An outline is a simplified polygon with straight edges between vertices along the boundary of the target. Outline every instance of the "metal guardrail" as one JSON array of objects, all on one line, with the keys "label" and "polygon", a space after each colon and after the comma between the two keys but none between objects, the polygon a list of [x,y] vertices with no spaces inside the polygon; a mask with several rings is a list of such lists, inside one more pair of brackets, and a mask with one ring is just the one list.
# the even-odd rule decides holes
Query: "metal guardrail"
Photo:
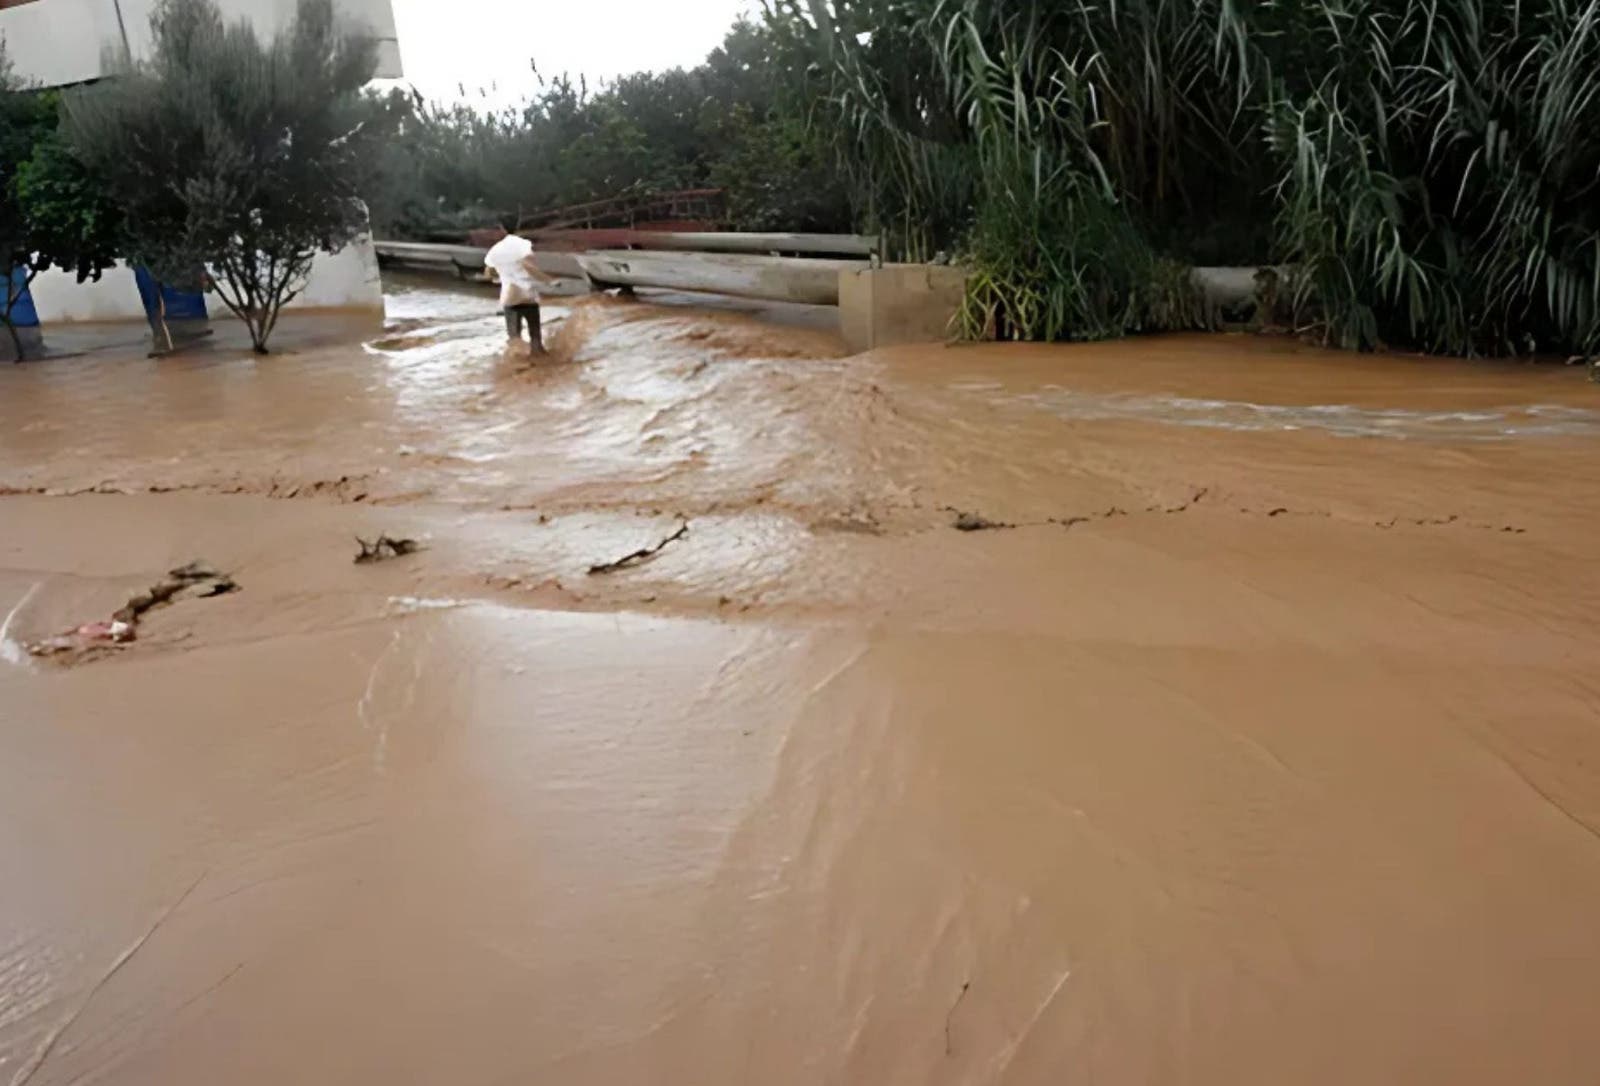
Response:
[{"label": "metal guardrail", "polygon": [[701,293],[812,305],[838,305],[841,273],[869,267],[865,261],[809,257],[779,257],[748,253],[669,252],[638,250],[617,250],[575,254],[591,283],[604,287],[637,287]]},{"label": "metal guardrail", "polygon": [[468,245],[446,244],[377,240],[373,244],[379,259],[426,266],[453,267],[470,267],[481,271],[486,248]]},{"label": "metal guardrail", "polygon": [[[569,252],[537,249],[537,261],[547,272],[601,289],[616,286],[635,286],[706,292],[814,304],[837,304],[839,272],[876,264],[879,240],[876,236],[779,233],[605,231],[604,244]],[[449,272],[472,279],[482,275],[485,246],[381,240],[374,242],[380,261]]]}]

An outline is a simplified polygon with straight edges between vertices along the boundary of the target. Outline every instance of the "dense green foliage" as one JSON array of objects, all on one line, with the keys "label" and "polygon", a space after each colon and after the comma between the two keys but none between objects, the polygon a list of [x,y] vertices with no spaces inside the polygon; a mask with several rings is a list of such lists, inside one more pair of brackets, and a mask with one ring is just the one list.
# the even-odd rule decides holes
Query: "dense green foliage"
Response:
[{"label": "dense green foliage", "polygon": [[394,236],[419,238],[493,224],[502,214],[523,214],[627,194],[713,186],[728,189],[731,225],[748,229],[846,230],[853,217],[830,152],[780,93],[785,80],[767,32],[755,24],[740,21],[705,63],[693,69],[633,75],[595,89],[563,77],[539,81],[538,92],[515,106],[485,110],[461,103],[435,105],[396,91],[372,101],[374,109],[394,119],[396,134],[384,154],[381,181],[370,197],[376,230]]},{"label": "dense green foliage", "polygon": [[1428,5],[1347,0],[1301,32],[1314,80],[1270,103],[1270,138],[1283,170],[1278,235],[1283,257],[1301,267],[1300,296],[1318,301],[1334,338],[1348,348],[1388,341],[1453,353],[1547,351],[1594,355],[1600,345],[1600,5],[1569,0],[1468,0]]},{"label": "dense green foliage", "polygon": [[[52,124],[36,143],[29,159],[22,163],[17,174],[17,192],[21,206],[26,209],[34,236],[36,267],[55,266],[75,275],[79,282],[97,278],[119,258],[122,239],[122,216],[120,208],[71,150],[59,124]],[[59,119],[56,95],[39,95],[53,122]]]},{"label": "dense green foliage", "polygon": [[770,32],[823,105],[812,117],[833,135],[858,199],[910,256],[956,246],[975,270],[964,330],[1033,338],[1106,335],[1139,328],[1188,326],[1203,315],[1176,264],[1284,262],[1295,270],[1293,295],[1304,319],[1344,346],[1404,345],[1454,353],[1536,351],[1593,354],[1600,348],[1600,128],[1600,4],[1595,0],[1281,0],[1248,4],[1219,0],[770,0]]},{"label": "dense green foliage", "polygon": [[[1084,20],[1090,9],[1072,4],[927,3],[869,0],[828,5],[779,0],[770,16],[790,52],[805,56],[843,157],[870,213],[900,253],[914,259],[954,248],[974,271],[962,325],[966,335],[1029,338],[1095,338],[1143,328],[1188,326],[1200,312],[1186,275],[1172,274],[1165,254],[1244,262],[1255,258],[1249,230],[1195,231],[1195,206],[1220,206],[1224,192],[1236,221],[1251,223],[1248,174],[1233,147],[1245,126],[1228,116],[1226,88],[1211,67],[1218,53],[1181,22],[1187,4],[1148,8],[1155,23],[1139,26],[1128,5],[1112,9],[1108,26]],[[1094,34],[1120,52],[1104,52]]]},{"label": "dense green foliage", "polygon": [[116,213],[66,148],[59,129],[57,95],[32,91],[15,81],[3,50],[0,46],[0,285],[0,321],[10,338],[14,354],[21,357],[22,345],[13,323],[15,307],[23,291],[40,272],[54,266],[76,273],[79,280],[96,277],[115,260],[119,231]]},{"label": "dense green foliage", "polygon": [[336,26],[330,0],[301,0],[287,30],[263,44],[246,22],[226,23],[212,0],[163,0],[152,19],[154,46],[150,61],[125,68],[116,78],[66,95],[64,129],[70,148],[123,214],[123,253],[168,285],[209,286],[248,327],[256,351],[264,353],[282,307],[302,290],[317,251],[337,251],[367,228],[361,194],[371,187],[383,119],[366,107],[359,94],[376,67],[371,40]]}]

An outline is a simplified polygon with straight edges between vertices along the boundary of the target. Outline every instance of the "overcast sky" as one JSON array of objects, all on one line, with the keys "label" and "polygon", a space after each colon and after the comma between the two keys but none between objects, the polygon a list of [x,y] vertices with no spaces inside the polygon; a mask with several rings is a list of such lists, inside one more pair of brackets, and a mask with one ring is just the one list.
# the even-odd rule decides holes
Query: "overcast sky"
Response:
[{"label": "overcast sky", "polygon": [[565,71],[595,79],[638,71],[695,65],[720,43],[725,32],[739,14],[753,11],[752,0],[392,0],[406,80],[431,98],[458,98],[463,84],[470,100],[478,100],[478,90],[491,88],[494,102],[511,102],[536,88],[529,58],[547,77]]}]

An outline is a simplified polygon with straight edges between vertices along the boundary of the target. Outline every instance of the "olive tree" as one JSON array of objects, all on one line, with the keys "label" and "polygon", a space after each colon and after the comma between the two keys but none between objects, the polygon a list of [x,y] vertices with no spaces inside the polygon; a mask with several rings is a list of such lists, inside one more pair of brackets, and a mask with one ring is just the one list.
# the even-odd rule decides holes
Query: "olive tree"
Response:
[{"label": "olive tree", "polygon": [[359,94],[375,70],[375,45],[368,34],[337,24],[330,0],[299,0],[293,20],[268,42],[246,22],[227,23],[212,0],[162,0],[152,16],[153,49],[149,61],[127,65],[112,80],[73,92],[68,98],[66,132],[73,148],[123,207],[127,254],[166,285],[210,288],[246,324],[256,353],[264,354],[283,307],[304,289],[315,254],[338,251],[366,229],[367,217],[359,195],[368,185],[381,135]]}]

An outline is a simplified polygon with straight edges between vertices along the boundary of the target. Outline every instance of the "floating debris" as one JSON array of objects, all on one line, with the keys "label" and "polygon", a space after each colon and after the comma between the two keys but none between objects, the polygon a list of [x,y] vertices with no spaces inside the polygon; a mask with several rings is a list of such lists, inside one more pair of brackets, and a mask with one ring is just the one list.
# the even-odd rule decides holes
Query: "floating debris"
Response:
[{"label": "floating debris", "polygon": [[689,524],[685,520],[674,534],[665,538],[652,547],[642,548],[611,562],[593,565],[588,570],[589,575],[599,575],[615,572],[652,557],[673,543],[681,540],[689,534]]},{"label": "floating debris", "polygon": [[139,620],[150,610],[183,599],[209,598],[238,591],[239,587],[230,575],[221,572],[204,560],[197,560],[169,571],[166,577],[143,592],[132,597],[107,620],[88,622],[56,635],[25,645],[29,654],[38,657],[67,657],[73,662],[123,646],[136,640]]},{"label": "floating debris", "polygon": [[813,531],[821,532],[878,536],[883,534],[883,527],[872,514],[851,512],[819,519],[811,525]]},{"label": "floating debris", "polygon": [[394,538],[381,534],[376,540],[370,542],[356,537],[360,551],[353,561],[357,564],[368,564],[392,559],[412,554],[421,549],[420,544],[415,540],[407,538]]},{"label": "floating debris", "polygon": [[1012,524],[990,520],[980,514],[955,510],[950,510],[956,514],[952,525],[956,530],[964,532],[971,532],[1008,529],[1014,527]]}]

